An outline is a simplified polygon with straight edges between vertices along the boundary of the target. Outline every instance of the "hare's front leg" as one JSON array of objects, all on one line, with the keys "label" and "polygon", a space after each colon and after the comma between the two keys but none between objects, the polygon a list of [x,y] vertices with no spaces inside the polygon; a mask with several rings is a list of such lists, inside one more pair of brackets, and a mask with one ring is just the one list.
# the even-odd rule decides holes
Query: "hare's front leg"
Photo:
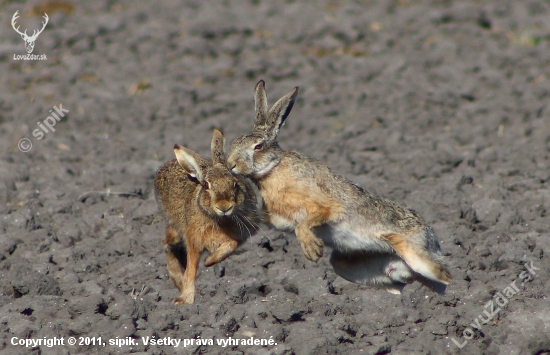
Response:
[{"label": "hare's front leg", "polygon": [[200,255],[200,249],[196,248],[194,244],[188,242],[186,246],[187,252],[187,266],[183,276],[183,284],[181,290],[180,296],[176,297],[173,301],[176,305],[189,304],[194,303],[195,291],[195,282],[198,266]]},{"label": "hare's front leg", "polygon": [[209,267],[222,261],[228,257],[239,245],[237,241],[233,240],[228,240],[230,241],[225,242],[218,247],[213,254],[209,255],[206,259],[204,263],[205,267]]},{"label": "hare's front leg", "polygon": [[303,223],[301,223],[295,228],[295,233],[300,244],[303,252],[306,258],[313,262],[317,262],[319,258],[323,255],[323,248],[324,244],[321,239],[317,238],[314,233],[310,229],[310,227]]},{"label": "hare's front leg", "polygon": [[308,213],[305,219],[298,223],[295,229],[295,233],[300,244],[303,252],[306,258],[316,263],[323,254],[323,248],[324,244],[322,240],[315,235],[311,230],[313,228],[324,224],[328,221],[330,214],[330,209],[316,206],[313,208],[308,208]]}]

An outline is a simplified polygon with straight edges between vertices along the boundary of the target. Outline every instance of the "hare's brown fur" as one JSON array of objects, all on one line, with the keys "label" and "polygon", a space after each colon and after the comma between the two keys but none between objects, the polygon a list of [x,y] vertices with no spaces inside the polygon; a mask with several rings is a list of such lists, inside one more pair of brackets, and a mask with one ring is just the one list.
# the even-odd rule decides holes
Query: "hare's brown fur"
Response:
[{"label": "hare's brown fur", "polygon": [[[182,293],[173,301],[177,304],[194,303],[196,273],[201,252],[205,250],[210,254],[205,261],[205,266],[211,266],[224,260],[255,231],[260,220],[257,203],[256,192],[250,182],[245,179],[232,176],[224,164],[215,164],[202,158],[192,151],[186,151],[188,155],[195,159],[199,172],[188,171],[175,159],[167,163],[159,169],[155,177],[155,191],[159,206],[167,222],[166,234],[162,242],[167,261],[169,277]],[[221,158],[214,156],[215,161]],[[213,148],[213,154],[217,153]]]}]

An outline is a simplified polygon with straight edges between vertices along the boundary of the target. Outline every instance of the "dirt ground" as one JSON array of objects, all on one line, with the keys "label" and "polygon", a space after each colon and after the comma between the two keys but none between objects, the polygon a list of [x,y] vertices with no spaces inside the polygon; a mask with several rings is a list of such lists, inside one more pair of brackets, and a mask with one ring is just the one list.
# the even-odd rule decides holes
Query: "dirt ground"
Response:
[{"label": "dirt ground", "polygon": [[[546,1],[483,0],[255,1],[45,1],[1,1],[0,71],[0,354],[19,354],[550,354],[549,243],[550,212],[550,3]],[[252,128],[254,86],[260,78],[265,80],[270,104],[297,85],[301,94],[279,136],[280,146],[312,156],[369,190],[419,211],[436,230],[454,278],[443,297],[413,283],[400,295],[352,284],[336,276],[328,261],[328,249],[317,265],[305,259],[294,235],[264,228],[223,263],[211,268],[200,267],[195,304],[177,307],[170,301],[179,293],[168,278],[161,240],[164,229],[153,194],[153,175],[160,165],[173,158],[173,143],[184,145],[208,157],[212,127],[223,129],[228,141]],[[47,61],[17,61],[13,56],[26,54],[23,41],[9,24],[17,9],[21,28],[38,28],[44,11],[50,21],[37,39],[33,54],[47,54]],[[68,110],[48,133],[33,135],[56,108]],[[30,140],[33,148],[24,153],[17,144],[22,137]],[[144,342],[153,339],[171,341],[168,345]],[[241,344],[252,338],[268,345]],[[47,346],[56,336],[64,345]],[[72,336],[78,344],[67,344]]]}]

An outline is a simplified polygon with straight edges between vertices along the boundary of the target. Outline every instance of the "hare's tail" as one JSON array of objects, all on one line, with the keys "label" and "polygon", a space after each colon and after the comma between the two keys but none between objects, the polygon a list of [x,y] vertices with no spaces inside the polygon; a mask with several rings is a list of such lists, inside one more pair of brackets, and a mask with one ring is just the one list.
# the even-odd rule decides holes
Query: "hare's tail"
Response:
[{"label": "hare's tail", "polygon": [[427,227],[420,232],[420,235],[414,235],[407,237],[401,234],[391,234],[383,237],[390,244],[396,252],[408,265],[411,269],[431,281],[448,285],[453,278],[444,262],[435,234],[431,228]]}]

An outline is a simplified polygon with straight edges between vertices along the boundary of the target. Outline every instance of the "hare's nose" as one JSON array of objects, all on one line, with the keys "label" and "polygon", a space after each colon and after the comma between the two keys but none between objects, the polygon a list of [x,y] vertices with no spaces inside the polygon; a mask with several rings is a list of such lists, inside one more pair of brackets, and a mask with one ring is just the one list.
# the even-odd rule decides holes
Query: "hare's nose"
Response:
[{"label": "hare's nose", "polygon": [[234,206],[232,205],[225,205],[221,206],[217,206],[216,208],[220,213],[218,214],[223,215],[229,215],[232,211]]},{"label": "hare's nose", "polygon": [[233,170],[236,168],[236,164],[233,164],[229,169],[232,173],[236,172]]}]

